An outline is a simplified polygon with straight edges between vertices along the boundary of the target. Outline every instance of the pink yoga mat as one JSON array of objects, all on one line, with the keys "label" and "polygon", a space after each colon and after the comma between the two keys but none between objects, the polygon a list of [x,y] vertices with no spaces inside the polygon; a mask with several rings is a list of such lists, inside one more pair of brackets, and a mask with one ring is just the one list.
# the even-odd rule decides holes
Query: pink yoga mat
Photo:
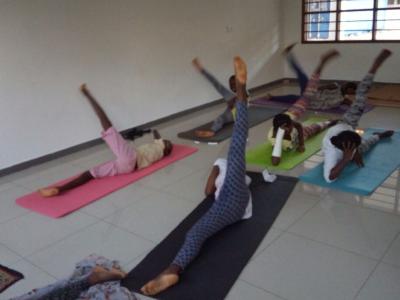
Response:
[{"label": "pink yoga mat", "polygon": [[[82,186],[58,196],[49,198],[45,198],[36,192],[26,195],[17,199],[16,203],[23,207],[53,218],[58,218],[68,214],[123,187],[140,179],[172,163],[196,152],[197,148],[174,144],[173,150],[170,156],[166,157],[150,166],[135,172],[129,174],[93,180]],[[70,180],[70,178],[54,184],[55,185]]]}]

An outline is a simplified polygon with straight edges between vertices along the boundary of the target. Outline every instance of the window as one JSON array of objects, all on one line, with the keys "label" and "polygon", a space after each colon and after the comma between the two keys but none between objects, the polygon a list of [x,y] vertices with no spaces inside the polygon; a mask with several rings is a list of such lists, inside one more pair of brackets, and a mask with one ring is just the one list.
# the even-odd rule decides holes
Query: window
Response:
[{"label": "window", "polygon": [[303,42],[307,43],[318,42],[381,42],[385,41],[396,42],[400,42],[400,0],[303,0]]}]

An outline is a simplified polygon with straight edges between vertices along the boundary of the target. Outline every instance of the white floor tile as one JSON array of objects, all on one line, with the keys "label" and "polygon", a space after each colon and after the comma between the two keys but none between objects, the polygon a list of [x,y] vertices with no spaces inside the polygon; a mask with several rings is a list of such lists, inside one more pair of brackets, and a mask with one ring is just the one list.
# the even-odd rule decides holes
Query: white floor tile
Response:
[{"label": "white floor tile", "polygon": [[286,233],[264,251],[254,260],[250,262],[241,275],[241,279],[274,294],[289,300],[339,300],[353,299],[376,264],[376,261],[299,237]]},{"label": "white floor tile", "polygon": [[105,219],[106,221],[151,240],[155,242],[159,242],[163,238],[173,229],[192,211],[196,204],[165,193],[160,192],[158,193],[146,198],[146,197],[136,202],[132,205],[111,215]]},{"label": "white floor tile", "polygon": [[376,259],[381,259],[389,245],[400,231],[400,217],[370,209],[347,205],[330,200],[323,200],[313,208],[299,221],[292,226],[288,231],[316,240],[321,241],[340,248],[355,252]]},{"label": "white floor tile", "polygon": [[95,216],[99,218],[104,218],[116,212],[121,209],[125,208],[133,204],[139,200],[145,197],[149,197],[153,194],[157,193],[155,190],[145,187],[138,182],[135,183],[114,192],[96,201],[91,203],[83,208],[82,211],[91,215]]},{"label": "white floor tile", "polygon": [[356,300],[375,300],[379,299],[390,300],[398,300],[400,297],[400,268],[389,265],[383,264],[379,265],[360,292]]},{"label": "white floor tile", "polygon": [[21,260],[10,267],[23,274],[25,278],[19,281],[10,287],[0,295],[0,299],[8,299],[12,297],[16,297],[26,293],[30,291],[35,288],[39,288],[55,282],[57,280],[40,269],[25,260]]},{"label": "white floor tile", "polygon": [[398,235],[396,239],[391,246],[386,254],[383,259],[383,261],[397,266],[400,267],[400,235]]},{"label": "white floor tile", "polygon": [[235,284],[230,291],[230,292],[225,299],[228,300],[241,300],[245,299],[258,300],[284,300],[283,298],[276,296],[261,289],[248,284],[249,283],[243,282],[245,281],[238,280]]},{"label": "white floor tile", "polygon": [[103,222],[99,222],[82,230],[43,250],[38,252],[31,256],[27,257],[27,259],[47,272],[57,278],[63,278],[69,275],[76,263],[93,253],[104,256],[110,259],[119,261],[122,265],[128,262],[154,247],[153,243],[146,240],[124,230],[118,228],[108,223]]},{"label": "white floor tile", "polygon": [[14,263],[23,258],[17,254],[6,247],[4,245],[0,244],[0,260],[1,264],[7,265],[6,266]]},{"label": "white floor tile", "polygon": [[60,219],[53,219],[34,213],[30,213],[12,220],[1,225],[0,228],[0,239],[5,245],[22,256],[26,256],[46,247],[57,241],[58,241],[73,233],[78,231],[99,220],[97,219],[79,212],[76,212]]},{"label": "white floor tile", "polygon": [[29,210],[25,209],[15,203],[17,198],[26,194],[29,193],[29,190],[21,187],[14,186],[7,189],[1,191],[0,200],[0,223],[3,223],[7,221],[26,214],[29,213]]},{"label": "white floor tile", "polygon": [[260,245],[258,247],[252,258],[253,260],[278,238],[283,232],[283,231],[273,227],[271,228],[270,228],[267,234],[264,238]]}]

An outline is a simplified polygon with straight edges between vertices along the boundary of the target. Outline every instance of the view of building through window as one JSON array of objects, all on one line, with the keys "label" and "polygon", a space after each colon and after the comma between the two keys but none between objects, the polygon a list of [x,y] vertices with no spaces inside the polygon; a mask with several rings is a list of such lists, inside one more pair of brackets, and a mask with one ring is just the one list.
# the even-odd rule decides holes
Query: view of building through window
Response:
[{"label": "view of building through window", "polygon": [[318,42],[325,41],[330,42],[363,41],[400,41],[400,0],[303,0],[304,11],[303,22],[303,42]]}]

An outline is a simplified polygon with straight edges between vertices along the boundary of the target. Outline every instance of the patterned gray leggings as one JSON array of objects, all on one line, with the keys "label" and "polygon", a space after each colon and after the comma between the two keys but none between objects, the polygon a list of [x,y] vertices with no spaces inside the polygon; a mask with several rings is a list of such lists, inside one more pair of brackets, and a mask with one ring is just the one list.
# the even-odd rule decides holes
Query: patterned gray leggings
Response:
[{"label": "patterned gray leggings", "polygon": [[[359,84],[357,88],[355,100],[349,109],[347,110],[343,116],[342,121],[350,125],[355,129],[358,125],[360,119],[364,111],[366,103],[367,98],[367,94],[373,82],[374,74],[368,73]],[[379,141],[379,137],[376,135],[372,135],[371,137],[363,139],[358,149],[359,149],[360,153],[365,153],[370,150],[372,146],[373,146]]]}]

